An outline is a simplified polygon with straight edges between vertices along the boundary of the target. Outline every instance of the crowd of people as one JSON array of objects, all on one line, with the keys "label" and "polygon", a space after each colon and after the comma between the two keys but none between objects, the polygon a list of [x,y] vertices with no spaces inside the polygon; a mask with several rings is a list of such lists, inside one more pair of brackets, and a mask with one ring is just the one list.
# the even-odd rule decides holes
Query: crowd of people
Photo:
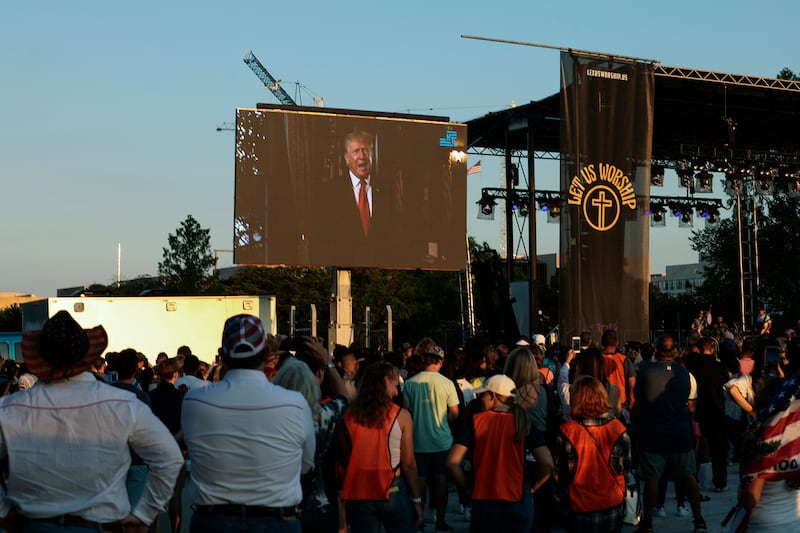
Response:
[{"label": "crowd of people", "polygon": [[[494,344],[474,340],[448,353],[430,338],[404,344],[395,352],[340,345],[329,353],[321,338],[269,336],[256,316],[237,315],[224,322],[219,353],[207,363],[182,345],[173,357],[159,353],[154,365],[133,348],[106,354],[107,338],[101,325],[86,331],[64,310],[51,317],[41,330],[24,333],[22,365],[6,361],[2,373],[8,376],[0,403],[0,454],[4,459],[0,484],[0,514],[5,531],[153,531],[164,510],[172,532],[181,531],[183,490],[192,502],[191,531],[379,532],[454,531],[446,520],[450,485],[457,489],[458,506],[471,531],[544,532],[556,526],[568,532],[621,532],[629,486],[641,482],[643,506],[637,533],[653,532],[653,516],[666,516],[669,481],[675,485],[675,516],[692,516],[695,533],[707,532],[701,502],[729,488],[728,466],[735,461],[741,466],[740,501],[731,523],[741,531],[777,531],[800,518],[794,412],[800,410],[800,338],[776,339],[768,329],[751,338],[738,338],[720,325],[714,329],[698,320],[685,342],[664,333],[653,343],[622,342],[615,330],[605,330],[598,342],[583,332],[579,348],[548,342],[542,335]],[[764,355],[777,347],[777,361]]]}]

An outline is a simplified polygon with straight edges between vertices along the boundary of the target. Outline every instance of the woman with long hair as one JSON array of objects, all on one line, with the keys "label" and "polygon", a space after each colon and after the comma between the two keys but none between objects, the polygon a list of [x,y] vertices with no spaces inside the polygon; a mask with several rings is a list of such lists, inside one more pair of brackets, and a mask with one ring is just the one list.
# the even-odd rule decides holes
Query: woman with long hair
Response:
[{"label": "woman with long hair", "polygon": [[540,433],[545,434],[547,430],[547,421],[548,399],[541,383],[542,380],[534,354],[528,347],[521,346],[514,349],[507,357],[504,368],[503,373],[514,381],[515,387],[515,401],[525,409],[533,424]]},{"label": "woman with long hair", "polygon": [[612,416],[621,416],[621,393],[620,388],[608,381],[606,374],[606,360],[598,348],[590,347],[580,353],[576,357],[574,366],[575,372],[573,382],[582,376],[588,375],[598,380],[605,388],[610,406],[609,414]]},{"label": "woman with long hair", "polygon": [[358,384],[357,396],[346,411],[339,431],[340,461],[345,469],[341,498],[345,503],[351,533],[378,533],[382,528],[388,533],[414,533],[422,522],[423,510],[413,445],[413,427],[410,413],[392,401],[399,393],[399,371],[387,361],[376,361],[368,365]]},{"label": "woman with long hair", "polygon": [[631,451],[630,440],[623,424],[609,414],[610,405],[606,389],[600,381],[588,374],[576,379],[571,388],[571,420],[563,423],[556,441],[556,483],[566,496],[570,511],[566,514],[564,528],[566,532],[580,533],[584,531],[618,533],[622,530],[626,480],[631,464]]},{"label": "woman with long hair", "polygon": [[[523,407],[515,402],[515,383],[509,376],[501,375],[488,377],[483,386],[475,391],[483,410],[467,417],[464,429],[455,439],[447,461],[447,467],[457,485],[463,490],[467,490],[467,480],[462,464],[469,451],[473,451],[474,486],[472,490],[472,509],[470,523],[470,532],[496,531],[530,533],[533,520],[533,494],[552,474],[553,461],[543,436],[533,426]],[[529,473],[526,463],[526,454],[531,454],[536,463]]]}]

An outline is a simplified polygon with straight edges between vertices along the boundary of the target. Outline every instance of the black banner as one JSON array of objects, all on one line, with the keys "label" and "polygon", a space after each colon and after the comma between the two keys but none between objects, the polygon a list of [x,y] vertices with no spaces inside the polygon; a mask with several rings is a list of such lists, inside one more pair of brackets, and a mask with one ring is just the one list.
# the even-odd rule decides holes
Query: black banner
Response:
[{"label": "black banner", "polygon": [[560,328],[562,340],[587,330],[597,342],[604,329],[617,329],[621,340],[649,341],[648,293],[649,281],[649,222],[644,210],[649,202],[649,176],[652,138],[654,73],[652,64],[617,60],[612,57],[587,57],[564,52],[561,56],[561,183],[562,208],[560,244]]}]

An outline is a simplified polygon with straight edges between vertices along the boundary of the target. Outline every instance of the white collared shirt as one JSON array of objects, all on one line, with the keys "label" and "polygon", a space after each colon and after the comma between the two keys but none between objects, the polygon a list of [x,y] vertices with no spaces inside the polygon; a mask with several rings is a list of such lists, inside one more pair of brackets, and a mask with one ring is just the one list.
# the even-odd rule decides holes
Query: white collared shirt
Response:
[{"label": "white collared shirt", "polygon": [[130,392],[100,382],[88,371],[68,379],[46,384],[40,381],[37,386],[0,399],[0,457],[8,455],[10,467],[7,494],[0,486],[0,516],[5,516],[12,506],[29,518],[46,518],[67,514],[78,515],[87,520],[105,523],[121,520],[131,512],[126,489],[126,475],[131,462],[130,449],[136,452],[149,467],[146,488],[132,513],[149,524],[164,507],[172,495],[177,476],[185,461],[174,438],[147,405]]},{"label": "white collared shirt", "polygon": [[178,378],[175,383],[175,387],[179,389],[183,385],[185,385],[187,389],[190,389],[208,386],[210,382],[202,379],[195,376],[189,375],[185,375]]},{"label": "white collared shirt", "polygon": [[[351,181],[352,186],[355,200],[358,206],[361,184],[361,180],[354,174],[350,170],[349,174]],[[373,208],[373,201],[372,197],[373,189],[371,186],[371,177],[368,176],[366,179],[367,195],[370,214],[372,217]]]},{"label": "white collared shirt", "polygon": [[309,472],[314,465],[315,435],[309,404],[300,393],[284,389],[269,382],[261,370],[231,369],[222,380],[205,387],[188,390],[184,398],[182,410],[182,427],[191,462],[189,491],[194,505],[234,504],[284,507],[297,505],[303,500],[299,474]]}]

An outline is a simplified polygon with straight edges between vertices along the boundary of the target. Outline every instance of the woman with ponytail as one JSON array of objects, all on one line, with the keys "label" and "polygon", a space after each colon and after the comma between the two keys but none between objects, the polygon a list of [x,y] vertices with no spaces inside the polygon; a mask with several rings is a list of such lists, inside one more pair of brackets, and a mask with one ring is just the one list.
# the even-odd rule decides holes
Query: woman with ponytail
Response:
[{"label": "woman with ponytail", "polygon": [[[463,430],[456,436],[447,461],[448,470],[461,489],[469,491],[462,463],[470,449],[473,455],[474,485],[471,489],[472,509],[470,524],[470,532],[496,531],[530,533],[533,517],[533,503],[532,494],[552,475],[553,461],[542,434],[534,428],[524,408],[515,402],[515,383],[509,376],[495,375],[488,378],[482,387],[475,390],[476,397],[480,399],[479,406],[482,410],[467,417]],[[532,458],[535,466],[529,469],[526,465],[526,455]]]}]

